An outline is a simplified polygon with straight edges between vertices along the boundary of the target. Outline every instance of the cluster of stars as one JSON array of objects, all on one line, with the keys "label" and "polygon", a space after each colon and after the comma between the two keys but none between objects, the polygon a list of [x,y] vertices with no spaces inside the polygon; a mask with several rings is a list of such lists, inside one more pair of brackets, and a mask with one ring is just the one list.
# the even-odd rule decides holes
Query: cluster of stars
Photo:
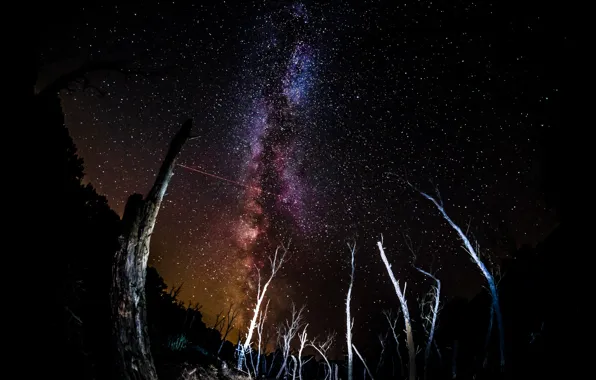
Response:
[{"label": "cluster of stars", "polygon": [[[177,167],[158,219],[150,259],[171,287],[183,283],[182,298],[203,302],[206,321],[230,303],[248,305],[253,301],[254,265],[266,271],[266,255],[280,240],[292,238],[292,258],[272,287],[271,321],[285,317],[289,299],[307,304],[312,319],[321,331],[339,326],[348,279],[349,253],[345,242],[357,241],[354,314],[363,330],[374,329],[377,311],[396,306],[374,243],[381,233],[398,277],[408,281],[410,295],[426,291],[429,283],[411,267],[412,256],[402,241],[407,233],[419,248],[417,265],[439,271],[447,296],[477,294],[482,281],[454,235],[431,206],[398,183],[403,175],[430,192],[436,184],[451,217],[470,231],[487,254],[496,257],[511,254],[511,246],[536,243],[550,230],[555,217],[543,204],[538,188],[539,145],[535,137],[550,126],[558,101],[560,84],[544,80],[544,64],[530,50],[521,56],[516,45],[539,46],[530,32],[544,28],[540,20],[496,24],[495,8],[489,6],[446,4],[424,1],[391,6],[368,0],[355,5],[277,4],[259,1],[240,5],[221,2],[212,6],[163,3],[146,7],[86,8],[68,36],[60,36],[43,54],[48,64],[83,53],[82,59],[124,59],[150,75],[125,76],[107,72],[92,73],[88,78],[103,94],[81,89],[62,94],[67,125],[85,162],[87,180],[108,197],[112,207],[120,213],[129,194],[148,191],[174,133],[186,117],[194,117],[196,138],[185,147],[179,162],[236,182],[241,186]],[[503,33],[453,32],[478,23],[507,29]]]}]

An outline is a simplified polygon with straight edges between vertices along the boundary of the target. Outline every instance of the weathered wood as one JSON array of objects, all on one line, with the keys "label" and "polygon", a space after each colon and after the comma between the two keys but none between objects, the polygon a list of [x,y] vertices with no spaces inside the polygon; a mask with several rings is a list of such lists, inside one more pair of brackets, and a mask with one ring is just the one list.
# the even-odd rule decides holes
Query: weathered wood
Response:
[{"label": "weathered wood", "polygon": [[184,123],[172,142],[152,188],[145,199],[139,194],[132,194],[127,202],[122,220],[122,231],[120,237],[120,248],[115,257],[112,268],[112,290],[111,294],[113,325],[113,332],[116,342],[119,377],[124,380],[157,380],[157,375],[152,356],[146,320],[145,287],[146,271],[151,237],[161,203],[173,173],[176,161],[183,146],[190,136],[193,120],[189,120]]}]

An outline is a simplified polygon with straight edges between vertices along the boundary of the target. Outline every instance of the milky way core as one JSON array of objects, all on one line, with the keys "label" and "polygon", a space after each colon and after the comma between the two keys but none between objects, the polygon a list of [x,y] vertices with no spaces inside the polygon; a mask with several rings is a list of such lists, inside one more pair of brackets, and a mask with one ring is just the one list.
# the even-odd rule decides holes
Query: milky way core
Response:
[{"label": "milky way core", "polygon": [[305,230],[308,224],[304,215],[306,185],[304,176],[300,173],[303,128],[305,124],[305,108],[313,81],[314,54],[309,42],[307,30],[308,20],[303,7],[290,6],[267,18],[269,34],[268,44],[270,60],[261,63],[267,66],[258,71],[267,73],[260,79],[264,83],[252,106],[251,116],[246,123],[250,142],[250,153],[245,161],[244,180],[248,185],[241,201],[244,213],[236,223],[236,243],[245,256],[244,262],[250,279],[248,286],[256,279],[256,268],[261,269],[275,246],[289,240],[293,233]]}]

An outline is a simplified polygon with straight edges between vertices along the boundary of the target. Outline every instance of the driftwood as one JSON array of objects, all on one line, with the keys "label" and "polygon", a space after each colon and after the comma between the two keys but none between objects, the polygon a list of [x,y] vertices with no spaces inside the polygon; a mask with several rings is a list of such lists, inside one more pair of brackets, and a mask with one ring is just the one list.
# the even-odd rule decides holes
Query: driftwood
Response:
[{"label": "driftwood", "polygon": [[176,165],[176,161],[183,146],[190,137],[192,119],[184,123],[172,142],[152,188],[144,200],[141,194],[132,194],[127,202],[122,220],[122,229],[120,237],[120,248],[115,257],[112,268],[112,288],[111,293],[113,333],[116,343],[119,378],[126,380],[157,380],[157,375],[151,352],[146,319],[145,289],[146,271],[149,254],[150,240],[160,206]]}]

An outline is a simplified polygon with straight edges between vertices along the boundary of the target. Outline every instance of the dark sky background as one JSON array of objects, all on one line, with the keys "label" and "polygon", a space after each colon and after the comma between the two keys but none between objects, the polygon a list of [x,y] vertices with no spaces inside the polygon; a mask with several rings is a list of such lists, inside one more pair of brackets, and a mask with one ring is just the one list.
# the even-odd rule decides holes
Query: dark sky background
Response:
[{"label": "dark sky background", "polygon": [[411,267],[412,256],[403,243],[407,233],[419,249],[418,264],[434,270],[443,282],[445,300],[457,296],[470,297],[480,292],[484,280],[462,249],[460,241],[428,201],[399,184],[398,175],[404,174],[426,191],[439,187],[448,214],[478,240],[484,255],[496,263],[510,252],[510,246],[535,245],[555,227],[555,214],[546,208],[539,186],[541,167],[541,137],[558,121],[560,47],[565,40],[548,9],[527,5],[527,9],[485,3],[420,1],[397,5],[394,1],[361,1],[348,6],[339,2],[244,2],[237,4],[223,1],[210,5],[183,5],[176,2],[64,9],[62,20],[44,33],[43,70],[39,85],[87,60],[123,60],[152,75],[125,76],[111,72],[95,72],[88,79],[104,93],[78,89],[62,94],[66,123],[85,162],[87,178],[121,215],[128,194],[148,191],[172,137],[186,117],[194,117],[197,139],[186,145],[179,163],[234,181],[238,185],[180,167],[176,169],[153,234],[150,260],[170,286],[184,283],[181,299],[202,302],[207,323],[232,301],[248,308],[254,300],[254,265],[261,267],[280,238],[292,239],[291,258],[271,286],[271,321],[285,317],[291,301],[307,305],[307,317],[314,334],[333,329],[344,335],[344,302],[349,280],[349,251],[346,244],[354,239],[357,244],[354,298],[355,342],[363,342],[385,329],[380,310],[397,307],[397,300],[375,245],[383,233],[386,251],[398,278],[408,282],[408,301],[412,304],[431,284]]}]

